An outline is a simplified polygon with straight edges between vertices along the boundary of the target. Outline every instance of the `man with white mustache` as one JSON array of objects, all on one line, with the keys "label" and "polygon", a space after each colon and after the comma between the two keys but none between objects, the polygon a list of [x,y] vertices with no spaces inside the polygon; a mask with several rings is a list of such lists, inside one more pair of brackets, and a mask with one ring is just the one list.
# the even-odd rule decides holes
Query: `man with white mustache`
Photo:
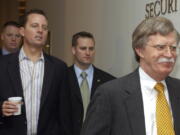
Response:
[{"label": "man with white mustache", "polygon": [[164,62],[170,62],[174,63],[175,61],[176,60],[172,58],[170,59],[164,58],[160,58],[158,61],[159,63]]},{"label": "man with white mustache", "polygon": [[104,84],[98,88],[96,93],[90,104],[82,131],[81,135],[180,135],[180,106],[179,108],[180,100],[180,80],[170,77],[169,75],[172,71],[176,61],[178,44],[179,42],[179,35],[177,31],[174,27],[171,21],[163,17],[153,17],[142,21],[136,28],[132,36],[132,47],[135,53],[136,59],[140,66],[133,72],[123,77]]}]

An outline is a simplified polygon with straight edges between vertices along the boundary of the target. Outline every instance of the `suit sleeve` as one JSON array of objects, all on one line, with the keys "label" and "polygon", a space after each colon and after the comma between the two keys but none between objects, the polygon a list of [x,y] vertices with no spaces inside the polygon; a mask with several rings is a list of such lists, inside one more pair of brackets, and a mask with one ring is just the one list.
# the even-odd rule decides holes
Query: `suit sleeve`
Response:
[{"label": "suit sleeve", "polygon": [[110,133],[111,114],[111,106],[109,100],[108,94],[106,93],[105,92],[103,87],[99,87],[91,102],[89,107],[88,110],[85,122],[82,129],[81,134],[82,135],[109,135]]},{"label": "suit sleeve", "polygon": [[60,99],[59,97],[60,103],[60,117],[61,133],[63,135],[72,135],[72,116],[70,97],[70,89],[68,88],[67,71],[67,67],[66,65],[63,71],[63,74],[61,74],[62,78],[62,81],[60,87]]},{"label": "suit sleeve", "polygon": [[2,109],[3,101],[0,101],[0,128],[3,123],[3,116]]}]

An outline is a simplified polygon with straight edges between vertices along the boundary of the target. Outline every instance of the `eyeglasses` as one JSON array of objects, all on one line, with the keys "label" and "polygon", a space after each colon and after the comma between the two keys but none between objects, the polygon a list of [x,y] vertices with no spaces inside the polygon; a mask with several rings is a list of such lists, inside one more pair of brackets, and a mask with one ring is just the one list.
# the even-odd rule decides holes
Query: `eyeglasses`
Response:
[{"label": "eyeglasses", "polygon": [[179,49],[180,48],[176,45],[147,45],[154,48],[158,51],[166,51],[168,49],[172,52],[176,52],[178,48]]}]

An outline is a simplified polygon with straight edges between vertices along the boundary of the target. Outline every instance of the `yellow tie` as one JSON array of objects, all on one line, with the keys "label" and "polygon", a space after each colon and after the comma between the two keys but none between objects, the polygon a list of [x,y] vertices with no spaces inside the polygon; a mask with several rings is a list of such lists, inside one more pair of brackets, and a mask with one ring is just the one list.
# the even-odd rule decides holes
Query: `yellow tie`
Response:
[{"label": "yellow tie", "polygon": [[157,83],[154,88],[155,89],[158,91],[157,99],[156,104],[156,115],[157,131],[157,135],[175,135],[174,129],[173,127],[172,118],[168,102],[167,102],[164,92],[164,85],[161,83]]},{"label": "yellow tie", "polygon": [[90,100],[90,92],[87,79],[87,73],[86,72],[82,72],[81,74],[82,80],[80,88],[81,92],[81,93],[83,104],[84,111],[83,120],[85,120],[86,112],[87,112],[87,108],[89,104]]}]

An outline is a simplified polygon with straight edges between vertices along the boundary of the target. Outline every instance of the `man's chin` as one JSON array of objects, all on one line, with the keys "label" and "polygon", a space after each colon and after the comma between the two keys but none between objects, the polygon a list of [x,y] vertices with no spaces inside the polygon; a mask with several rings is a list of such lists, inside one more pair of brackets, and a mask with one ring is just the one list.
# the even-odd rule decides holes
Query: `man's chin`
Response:
[{"label": "man's chin", "polygon": [[165,69],[160,72],[165,75],[166,76],[167,76],[172,72],[172,68],[168,69]]},{"label": "man's chin", "polygon": [[88,66],[92,64],[88,62],[89,63],[84,63],[84,65]]}]

